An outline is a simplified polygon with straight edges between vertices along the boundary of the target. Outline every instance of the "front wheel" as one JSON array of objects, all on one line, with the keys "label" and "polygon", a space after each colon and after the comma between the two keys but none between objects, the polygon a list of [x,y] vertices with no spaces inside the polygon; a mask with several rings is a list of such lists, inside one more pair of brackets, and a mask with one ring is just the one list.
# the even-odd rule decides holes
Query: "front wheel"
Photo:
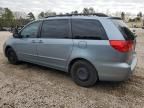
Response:
[{"label": "front wheel", "polygon": [[78,61],[72,65],[71,72],[72,79],[76,82],[75,83],[81,86],[85,87],[89,87],[94,85],[98,79],[98,76],[96,71],[94,67],[89,63],[85,61],[80,60]]},{"label": "front wheel", "polygon": [[6,53],[7,53],[7,57],[9,62],[12,64],[18,64],[19,62],[17,56],[15,52],[12,48],[9,48]]}]

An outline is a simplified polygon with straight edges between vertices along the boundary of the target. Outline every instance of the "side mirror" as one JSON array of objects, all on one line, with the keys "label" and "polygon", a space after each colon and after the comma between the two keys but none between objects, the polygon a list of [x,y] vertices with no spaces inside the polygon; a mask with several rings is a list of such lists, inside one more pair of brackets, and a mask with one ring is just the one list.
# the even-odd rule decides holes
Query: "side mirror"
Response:
[{"label": "side mirror", "polygon": [[20,32],[22,28],[23,27],[19,27],[18,30],[18,32]]},{"label": "side mirror", "polygon": [[18,32],[18,29],[15,28],[13,31],[13,37],[16,38],[20,38],[20,36]]},{"label": "side mirror", "polygon": [[19,34],[13,34],[13,37],[16,38],[20,38]]}]

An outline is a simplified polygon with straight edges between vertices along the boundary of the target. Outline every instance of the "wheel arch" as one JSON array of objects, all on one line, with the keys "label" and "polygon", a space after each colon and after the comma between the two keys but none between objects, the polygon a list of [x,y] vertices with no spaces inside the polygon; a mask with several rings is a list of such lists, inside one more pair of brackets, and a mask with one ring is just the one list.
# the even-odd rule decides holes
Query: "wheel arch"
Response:
[{"label": "wheel arch", "polygon": [[71,66],[76,62],[80,60],[85,61],[89,63],[96,69],[94,65],[90,62],[91,61],[84,58],[78,57],[79,58],[75,58],[71,60],[70,61],[68,65],[68,72],[70,72]]},{"label": "wheel arch", "polygon": [[99,79],[99,75],[97,70],[93,63],[91,61],[84,58],[78,57],[80,58],[75,58],[70,61],[68,65],[68,73],[70,73],[70,70],[73,64],[76,62],[80,60],[85,61],[92,65],[93,66],[97,73],[98,81]]},{"label": "wheel arch", "polygon": [[8,47],[7,45],[4,52],[6,57],[7,57],[7,51],[9,48],[14,49],[12,47],[8,45]]}]

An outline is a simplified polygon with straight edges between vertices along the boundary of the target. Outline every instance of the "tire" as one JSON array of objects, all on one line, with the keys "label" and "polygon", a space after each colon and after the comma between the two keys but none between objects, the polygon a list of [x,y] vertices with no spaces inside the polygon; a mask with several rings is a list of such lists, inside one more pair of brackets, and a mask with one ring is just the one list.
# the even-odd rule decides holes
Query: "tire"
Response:
[{"label": "tire", "polygon": [[90,63],[83,60],[78,60],[80,61],[75,62],[72,66],[70,71],[71,73],[72,78],[76,84],[77,84],[83,87],[88,87],[92,86],[96,83],[98,79],[98,75],[96,70]]},{"label": "tire", "polygon": [[10,63],[15,65],[19,64],[19,61],[15,52],[12,48],[9,48],[6,52],[8,60]]}]

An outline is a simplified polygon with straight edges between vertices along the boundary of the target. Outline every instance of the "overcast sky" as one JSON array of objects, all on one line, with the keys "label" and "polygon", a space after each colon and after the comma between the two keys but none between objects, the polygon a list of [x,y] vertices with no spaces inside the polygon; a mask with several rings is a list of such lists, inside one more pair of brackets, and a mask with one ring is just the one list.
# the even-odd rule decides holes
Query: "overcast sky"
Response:
[{"label": "overcast sky", "polygon": [[96,11],[101,12],[107,12],[108,9],[110,13],[111,12],[121,11],[130,12],[135,14],[141,11],[144,13],[144,0],[0,0],[0,7],[7,7],[13,10],[14,11],[23,11],[27,13],[31,11],[32,13],[33,11],[35,15],[42,11],[50,10],[58,12],[58,13],[61,12],[65,13],[66,12],[70,12],[74,10],[83,11],[81,10],[85,7],[93,7]]}]

